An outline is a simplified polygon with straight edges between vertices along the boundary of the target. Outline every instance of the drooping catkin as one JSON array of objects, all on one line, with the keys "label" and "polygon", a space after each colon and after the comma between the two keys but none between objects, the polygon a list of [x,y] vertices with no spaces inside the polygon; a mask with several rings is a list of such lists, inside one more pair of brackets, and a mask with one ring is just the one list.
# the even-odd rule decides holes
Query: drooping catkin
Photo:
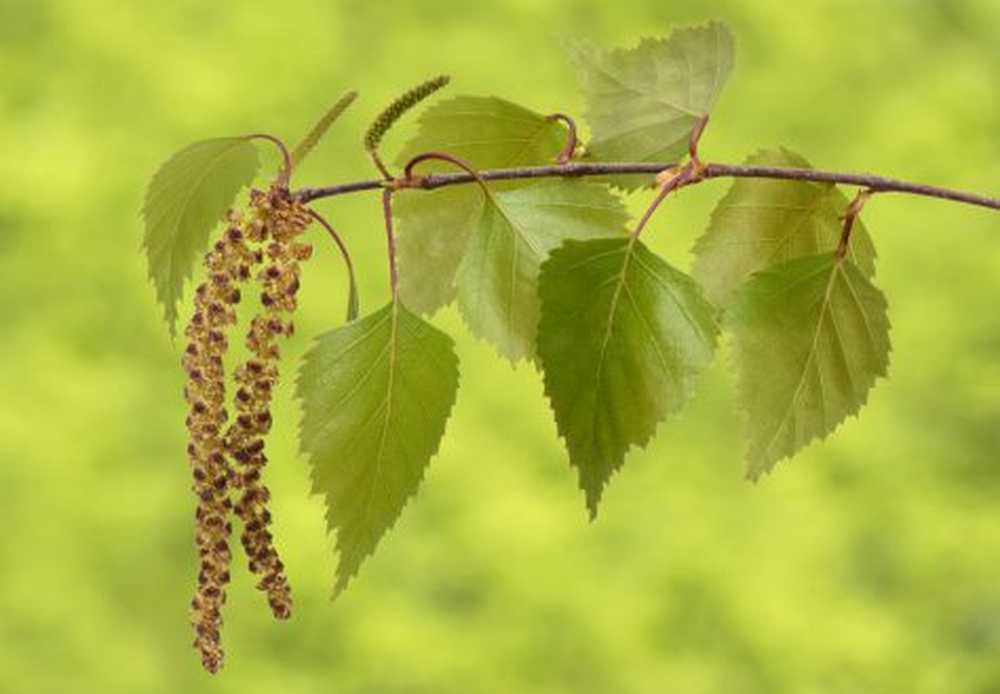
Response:
[{"label": "drooping catkin", "polygon": [[442,75],[425,82],[409,90],[395,100],[376,118],[367,131],[364,138],[365,149],[370,153],[374,153],[386,133],[402,115],[428,97],[449,83],[450,77],[446,75]]},{"label": "drooping catkin", "polygon": [[261,480],[267,461],[263,437],[269,432],[273,421],[269,406],[278,377],[279,338],[293,333],[291,317],[296,308],[299,285],[299,262],[311,257],[312,247],[296,240],[313,220],[303,205],[290,197],[286,190],[276,186],[267,192],[251,191],[253,239],[263,245],[266,262],[256,278],[262,289],[261,300],[262,311],[251,320],[246,343],[253,356],[236,369],[235,418],[225,435],[227,452],[236,463],[234,483],[238,496],[234,508],[244,525],[241,540],[252,573],[259,577],[258,588],[266,593],[273,615],[279,619],[289,618],[291,611],[290,588],[269,528],[272,518],[269,508],[270,492]]},{"label": "drooping catkin", "polygon": [[194,646],[198,649],[205,669],[214,674],[222,667],[224,654],[221,645],[221,610],[226,598],[226,587],[230,579],[231,554],[229,544],[232,528],[229,518],[232,506],[228,493],[234,474],[226,458],[222,433],[228,419],[225,407],[225,379],[223,359],[228,347],[227,329],[236,322],[235,306],[242,298],[236,284],[251,277],[253,264],[261,259],[247,247],[239,217],[230,212],[229,223],[223,239],[215,243],[204,258],[208,277],[195,291],[195,310],[185,332],[188,342],[182,362],[187,375],[185,398],[190,407],[186,423],[189,432],[188,455],[192,467],[193,489],[197,497],[195,540],[200,560],[196,593],[192,601],[192,622],[195,632]]}]

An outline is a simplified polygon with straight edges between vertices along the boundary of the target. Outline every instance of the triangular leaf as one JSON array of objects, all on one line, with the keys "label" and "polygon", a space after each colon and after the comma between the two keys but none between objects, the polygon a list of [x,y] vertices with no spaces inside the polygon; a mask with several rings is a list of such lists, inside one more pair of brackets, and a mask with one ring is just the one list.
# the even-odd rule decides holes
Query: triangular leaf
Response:
[{"label": "triangular leaf", "polygon": [[166,320],[173,336],[176,330],[177,306],[181,299],[185,281],[191,276],[194,264],[207,247],[211,230],[223,217],[242,188],[250,184],[259,169],[259,161],[256,148],[248,137],[212,139],[195,143],[173,155],[155,174],[148,188],[142,213],[145,221],[144,245],[147,255],[149,276],[153,280],[159,301],[164,307]]},{"label": "triangular leaf", "polygon": [[539,312],[537,281],[540,266],[551,250],[567,238],[580,240],[612,236],[622,237],[628,216],[619,199],[602,186],[578,181],[552,180],[508,191],[491,192],[484,203],[456,278],[459,308],[467,324],[475,334],[493,343],[501,355],[513,361],[534,356]]},{"label": "triangular leaf", "polygon": [[[538,164],[552,163],[561,151],[566,141],[566,128],[558,122],[546,120],[544,116],[509,101],[495,97],[461,96],[433,104],[420,115],[418,134],[406,144],[397,159],[400,166],[416,155],[428,151],[444,151],[465,161],[477,170]],[[421,171],[454,170],[450,165],[439,162],[427,162],[421,165]]]},{"label": "triangular leaf", "polygon": [[416,492],[431,457],[437,452],[456,394],[458,382],[457,360],[451,339],[415,315],[397,301],[362,319],[321,336],[303,361],[296,390],[302,401],[301,447],[311,463],[314,491],[325,496],[328,528],[336,533],[336,545],[339,556],[335,594],[342,591],[399,516],[408,499]]},{"label": "triangular leaf", "polygon": [[[686,152],[689,135],[696,121],[712,109],[733,65],[733,37],[722,23],[713,22],[703,26],[677,29],[666,39],[645,39],[636,48],[601,51],[585,43],[571,45],[587,107],[586,116],[592,131],[592,139],[587,148],[589,158],[604,161],[672,162]],[[635,187],[635,177],[618,182]]]},{"label": "triangular leaf", "polygon": [[[723,308],[751,273],[794,258],[825,253],[836,249],[842,230],[841,216],[847,209],[848,201],[834,184],[804,181],[745,178],[735,180],[730,190],[717,204],[706,232],[697,242],[694,249],[695,259],[692,274],[702,284],[709,299]],[[850,258],[867,277],[874,276],[876,255],[870,234],[859,219],[852,232]],[[809,161],[783,147],[777,151],[761,151],[747,159],[746,165],[800,168],[811,168]]]},{"label": "triangular leaf", "polygon": [[592,517],[595,513],[604,485],[622,463],[629,447],[646,445],[660,421],[681,408],[691,394],[694,378],[712,360],[718,331],[711,308],[695,283],[633,238],[568,241],[554,251],[542,267],[539,284],[542,307],[537,348],[544,372],[545,389],[553,408],[559,432],[566,440],[571,464],[577,467]]},{"label": "triangular leaf", "polygon": [[755,479],[814,440],[831,434],[847,416],[858,414],[877,378],[887,374],[890,347],[886,300],[880,290],[850,261],[831,253],[794,259],[751,276],[727,314],[726,327],[733,332],[740,401],[748,414],[750,443],[747,455],[748,477]]}]

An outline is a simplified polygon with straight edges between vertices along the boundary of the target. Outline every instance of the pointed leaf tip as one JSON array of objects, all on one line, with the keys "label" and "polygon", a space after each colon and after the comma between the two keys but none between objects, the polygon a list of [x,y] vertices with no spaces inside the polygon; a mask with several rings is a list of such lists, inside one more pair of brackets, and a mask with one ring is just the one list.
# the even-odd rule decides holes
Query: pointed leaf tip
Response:
[{"label": "pointed leaf tip", "polygon": [[851,261],[828,253],[794,259],[753,275],[743,287],[725,320],[732,333],[740,403],[747,412],[749,443],[747,454],[747,477],[756,481],[783,459],[791,457],[815,439],[828,437],[849,415],[856,415],[867,401],[871,389],[879,377],[886,377],[890,355],[889,324],[885,297]]},{"label": "pointed leaf tip", "polygon": [[589,512],[595,517],[604,486],[623,463],[626,452],[633,446],[644,447],[661,421],[679,410],[691,395],[697,375],[712,361],[718,332],[712,309],[694,282],[647,249],[641,242],[630,238],[565,241],[542,266],[539,284],[541,315],[538,332],[538,351],[544,374],[545,391],[551,403],[560,435],[565,439],[571,464],[578,469],[581,488],[585,491]]},{"label": "pointed leaf tip", "polygon": [[436,454],[455,399],[458,383],[458,363],[451,339],[396,301],[370,315],[321,336],[305,357],[297,383],[297,395],[302,400],[301,447],[311,465],[313,491],[323,496],[327,506],[326,520],[329,530],[336,535],[336,549],[339,556],[334,595],[340,594],[400,515],[408,500],[416,493],[431,458]]}]

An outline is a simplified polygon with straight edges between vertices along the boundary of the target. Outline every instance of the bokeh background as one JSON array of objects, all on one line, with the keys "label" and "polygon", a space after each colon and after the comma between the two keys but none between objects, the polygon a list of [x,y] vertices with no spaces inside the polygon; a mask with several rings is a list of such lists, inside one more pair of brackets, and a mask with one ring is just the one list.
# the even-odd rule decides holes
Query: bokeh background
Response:
[{"label": "bokeh background", "polygon": [[[204,675],[191,648],[186,608],[195,577],[178,349],[168,337],[139,253],[139,210],[147,178],[169,153],[198,138],[265,130],[295,141],[343,90],[357,87],[363,96],[302,169],[302,185],[370,177],[358,140],[367,121],[398,92],[439,71],[455,76],[449,94],[496,94],[544,111],[582,112],[573,74],[558,46],[560,35],[580,33],[612,46],[667,32],[672,24],[723,18],[738,37],[737,67],[702,145],[708,158],[735,162],[759,146],[787,145],[826,168],[871,171],[994,194],[1000,185],[1000,5],[994,0],[685,1],[347,2],[113,2],[109,0],[0,0],[0,692],[444,692],[679,692],[688,693],[933,692],[997,694],[1000,682],[1000,215],[983,209],[886,195],[864,211],[880,251],[879,282],[890,297],[894,347],[891,379],[880,383],[863,415],[756,486],[743,481],[741,424],[723,354],[684,414],[664,425],[649,450],[633,452],[605,495],[601,517],[590,525],[534,370],[509,367],[463,329],[453,308],[434,319],[457,339],[463,383],[445,441],[417,498],[343,597],[330,603],[334,557],[294,439],[298,410],[286,377],[276,408],[279,423],[270,441],[277,540],[287,563],[297,606],[292,622],[275,624],[242,569],[236,572],[226,623],[227,668],[218,678]],[[349,240],[360,266],[363,306],[372,310],[388,298],[377,198],[362,194],[320,204]],[[345,282],[336,253],[317,236],[318,254],[306,269],[298,334],[286,348],[289,375],[310,339],[342,318]],[[688,189],[655,220],[647,242],[683,268],[726,181]],[[412,116],[388,140],[388,154],[412,131]]]}]

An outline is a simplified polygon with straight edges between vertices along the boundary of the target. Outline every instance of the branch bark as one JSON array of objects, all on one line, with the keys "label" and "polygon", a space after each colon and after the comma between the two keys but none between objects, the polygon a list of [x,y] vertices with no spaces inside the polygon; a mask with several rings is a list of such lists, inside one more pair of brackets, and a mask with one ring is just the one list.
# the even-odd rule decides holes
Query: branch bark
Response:
[{"label": "branch bark", "polygon": [[[877,175],[834,172],[809,169],[721,164],[706,164],[701,177],[688,185],[715,178],[758,178],[836,183],[867,188],[879,193],[894,192],[947,200],[996,210],[1000,210],[1000,198],[905,181]],[[559,177],[582,177],[624,174],[647,174],[654,176],[661,171],[675,167],[677,163],[583,162],[571,162],[564,164],[484,170],[477,173],[481,180],[505,180]],[[300,189],[293,194],[304,202],[368,190],[375,190],[389,187],[407,187],[427,190],[476,182],[476,176],[469,173],[448,173],[423,176],[408,181],[402,186],[395,182],[380,180],[365,180],[324,187]]]}]

